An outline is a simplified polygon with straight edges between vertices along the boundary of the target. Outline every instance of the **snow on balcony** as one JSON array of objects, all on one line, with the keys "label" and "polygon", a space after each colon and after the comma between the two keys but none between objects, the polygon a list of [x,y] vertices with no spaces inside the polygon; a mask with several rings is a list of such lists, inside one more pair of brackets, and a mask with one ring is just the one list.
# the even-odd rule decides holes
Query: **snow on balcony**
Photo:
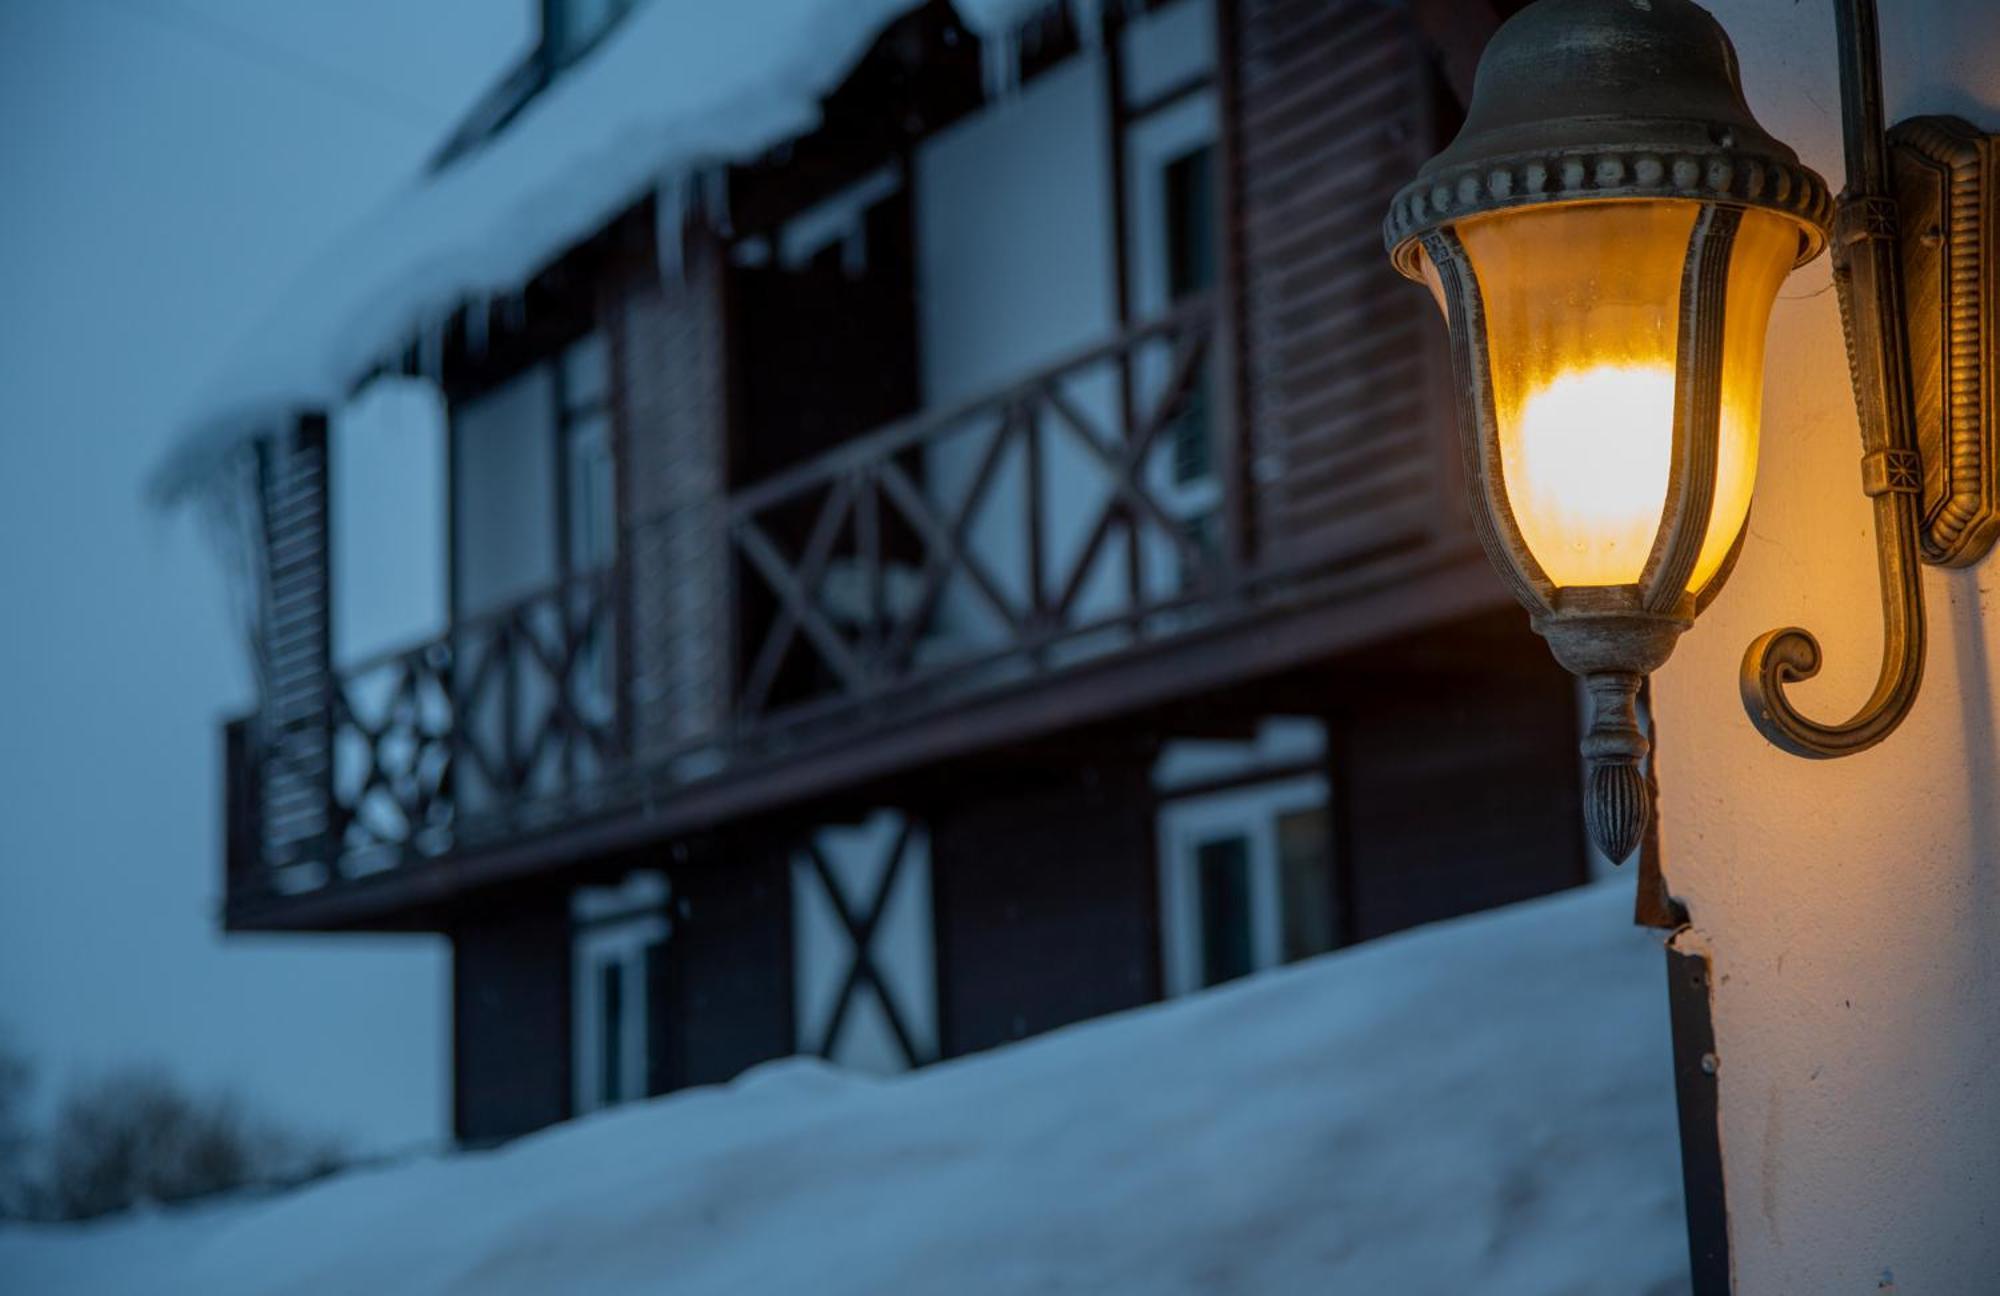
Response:
[{"label": "snow on balcony", "polygon": [[484,1292],[953,1292],[1362,1292],[1644,1296],[1685,1290],[1685,1254],[1662,957],[1657,937],[1630,926],[1630,884],[1615,882],[1382,940],[1217,990],[890,1080],[867,1079],[801,1060],[767,1065],[735,1082],[598,1114],[491,1151],[349,1174],[288,1196],[79,1226],[0,1229],[0,1269],[39,1293]]}]

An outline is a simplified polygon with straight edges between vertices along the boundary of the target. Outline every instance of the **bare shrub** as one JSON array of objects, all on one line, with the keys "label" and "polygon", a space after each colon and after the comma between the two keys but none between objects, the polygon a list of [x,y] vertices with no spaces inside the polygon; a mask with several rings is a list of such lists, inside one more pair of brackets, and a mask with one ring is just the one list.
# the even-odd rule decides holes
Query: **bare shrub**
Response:
[{"label": "bare shrub", "polygon": [[71,1090],[62,1102],[46,1142],[43,1167],[32,1185],[37,1215],[62,1219],[90,1218],[144,1202],[173,1203],[240,1188],[284,1186],[330,1172],[342,1162],[338,1151],[330,1142],[306,1140],[248,1112],[225,1095],[192,1095],[159,1067],[130,1067],[108,1072]]},{"label": "bare shrub", "polygon": [[26,1213],[29,1204],[31,1173],[29,1162],[33,1144],[28,1132],[26,1105],[32,1086],[33,1072],[28,1062],[0,1040],[0,1220]]}]

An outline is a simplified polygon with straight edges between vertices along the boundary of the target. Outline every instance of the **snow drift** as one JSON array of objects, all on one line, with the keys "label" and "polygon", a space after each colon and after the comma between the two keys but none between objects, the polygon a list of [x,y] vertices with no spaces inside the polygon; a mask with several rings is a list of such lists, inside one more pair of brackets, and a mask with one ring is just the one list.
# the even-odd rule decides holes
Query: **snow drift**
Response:
[{"label": "snow drift", "polygon": [[689,1092],[575,1122],[498,1150],[346,1175],[290,1196],[91,1225],[0,1230],[0,1286],[25,1292],[270,1293],[850,1293],[1193,1292],[1662,1296],[1687,1289],[1662,960],[1656,937],[1629,926],[1629,886],[1610,884],[1373,943],[1193,998],[1124,1015],[893,1080],[867,1080],[799,1059],[766,1066],[725,1087]]}]

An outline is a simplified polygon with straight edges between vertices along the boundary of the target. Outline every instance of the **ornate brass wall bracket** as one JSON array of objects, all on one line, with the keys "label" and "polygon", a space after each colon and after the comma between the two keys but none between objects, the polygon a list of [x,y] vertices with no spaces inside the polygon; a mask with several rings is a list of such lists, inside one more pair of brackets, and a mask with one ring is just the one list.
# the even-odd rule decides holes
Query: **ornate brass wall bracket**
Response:
[{"label": "ornate brass wall bracket", "polygon": [[1892,178],[1900,212],[1903,284],[1909,333],[1918,448],[1923,468],[1920,536],[1926,561],[1948,566],[1966,566],[1987,555],[2000,531],[2000,454],[1995,453],[1994,430],[2000,423],[2000,376],[1991,372],[1993,356],[2000,355],[2000,189],[2000,139],[1954,117],[1920,117],[1901,122],[1888,133]]},{"label": "ornate brass wall bracket", "polygon": [[1751,720],[1772,743],[1797,755],[1822,759],[1854,754],[1884,740],[1908,714],[1920,688],[1926,650],[1919,562],[1965,566],[1983,557],[2000,534],[2000,457],[1994,435],[2000,420],[2000,371],[1994,364],[1996,333],[1995,137],[1954,118],[1914,118],[1885,133],[1875,0],[1837,0],[1847,183],[1839,198],[1831,248],[1863,441],[1862,486],[1874,503],[1885,644],[1875,691],[1853,717],[1839,724],[1816,723],[1795,710],[1784,686],[1817,674],[1822,656],[1816,638],[1798,626],[1768,632],[1750,644],[1742,664],[1741,691]]}]

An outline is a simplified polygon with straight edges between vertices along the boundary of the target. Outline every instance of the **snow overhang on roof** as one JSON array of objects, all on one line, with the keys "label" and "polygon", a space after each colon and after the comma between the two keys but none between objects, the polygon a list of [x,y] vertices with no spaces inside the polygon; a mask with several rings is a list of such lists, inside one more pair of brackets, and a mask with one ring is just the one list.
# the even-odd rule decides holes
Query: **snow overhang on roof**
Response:
[{"label": "snow overhang on roof", "polygon": [[[721,164],[746,161],[817,126],[820,100],[837,86],[887,23],[918,0],[736,0],[718,5],[661,1],[640,6],[601,46],[529,104],[501,135],[440,171],[420,176],[329,249],[292,283],[194,404],[152,480],[154,497],[169,504],[196,492],[240,443],[283,427],[300,409],[333,407],[349,395],[353,384],[412,339],[435,335],[458,304],[505,295],[651,190],[675,211],[692,175]],[[1001,83],[1011,74],[1012,34],[1051,0],[953,0],[962,18],[1000,57],[989,61],[989,78]],[[1095,32],[1103,0],[1068,0],[1085,32]]]},{"label": "snow overhang on roof", "polygon": [[381,358],[440,325],[458,303],[506,294],[648,191],[666,186],[677,192],[694,169],[749,159],[816,126],[821,97],[835,88],[889,20],[914,5],[914,0],[733,0],[727,4],[663,2],[641,5],[599,48],[534,100],[502,134],[443,170],[416,178],[322,255],[279,296],[267,318],[229,358],[184,419],[153,483],[156,497],[172,502],[198,487],[237,443],[279,427],[296,409],[335,406]]}]

